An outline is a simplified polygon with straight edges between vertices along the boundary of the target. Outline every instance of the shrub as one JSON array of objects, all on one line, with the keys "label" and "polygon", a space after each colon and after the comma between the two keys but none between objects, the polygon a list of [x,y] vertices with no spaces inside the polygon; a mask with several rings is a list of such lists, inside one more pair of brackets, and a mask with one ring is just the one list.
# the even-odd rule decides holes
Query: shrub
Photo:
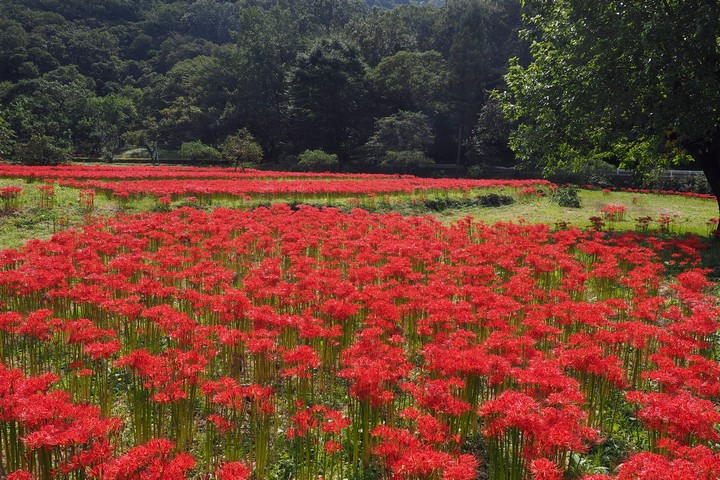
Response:
[{"label": "shrub", "polygon": [[515,200],[511,197],[506,195],[491,193],[489,194],[480,196],[477,198],[478,204],[484,207],[499,207],[505,205],[509,205],[515,203]]},{"label": "shrub", "polygon": [[319,150],[307,150],[298,156],[298,165],[304,169],[310,171],[323,171],[332,170],[338,167],[339,161],[337,154],[330,154],[318,149]]},{"label": "shrub", "polygon": [[219,151],[214,148],[199,141],[192,141],[190,142],[183,142],[179,151],[179,154],[183,157],[188,159],[194,162],[199,161],[219,161],[222,157]]},{"label": "shrub", "polygon": [[486,166],[481,164],[473,165],[468,167],[466,175],[469,178],[474,179],[478,179],[483,178],[486,173]]},{"label": "shrub", "polygon": [[561,207],[572,208],[581,208],[581,202],[576,188],[572,187],[560,187],[551,192],[550,199]]}]

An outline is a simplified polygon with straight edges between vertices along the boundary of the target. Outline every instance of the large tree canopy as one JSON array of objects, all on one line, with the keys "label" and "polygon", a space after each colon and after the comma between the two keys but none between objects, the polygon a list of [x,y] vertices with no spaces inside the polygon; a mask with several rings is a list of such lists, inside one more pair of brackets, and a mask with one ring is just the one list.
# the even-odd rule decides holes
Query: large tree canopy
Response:
[{"label": "large tree canopy", "polygon": [[536,162],[547,169],[577,166],[581,162],[600,158],[618,160],[623,166],[633,166],[645,171],[685,159],[693,160],[705,172],[716,196],[720,193],[720,13],[719,0],[524,0],[527,31],[534,60],[527,67],[514,62],[507,76],[508,91],[501,95],[506,116],[519,123],[510,143],[521,159]]}]

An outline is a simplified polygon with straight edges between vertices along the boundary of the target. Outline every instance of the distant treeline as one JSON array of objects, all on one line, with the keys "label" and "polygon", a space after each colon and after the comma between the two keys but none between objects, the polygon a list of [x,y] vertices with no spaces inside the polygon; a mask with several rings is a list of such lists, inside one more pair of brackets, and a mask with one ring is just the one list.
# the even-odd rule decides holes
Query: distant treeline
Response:
[{"label": "distant treeline", "polygon": [[390,0],[244,0],[233,2],[214,0],[179,1],[147,0],[4,0],[0,6],[0,156],[23,163],[60,161],[69,153],[98,156],[111,160],[122,148],[141,147],[154,159],[160,149],[182,149],[191,157],[222,155],[231,160],[256,161],[260,158],[292,165],[302,153],[321,151],[337,158],[338,167],[372,165],[404,170],[431,163],[471,165],[512,157],[506,146],[509,128],[487,92],[501,87],[509,57],[527,57],[527,47],[517,36],[521,27],[520,0],[451,0],[425,3]]}]

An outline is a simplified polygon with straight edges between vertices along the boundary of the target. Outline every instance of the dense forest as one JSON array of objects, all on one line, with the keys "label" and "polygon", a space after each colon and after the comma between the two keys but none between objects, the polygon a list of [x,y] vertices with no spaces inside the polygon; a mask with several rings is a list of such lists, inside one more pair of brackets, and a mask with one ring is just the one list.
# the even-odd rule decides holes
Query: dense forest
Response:
[{"label": "dense forest", "polygon": [[521,21],[520,0],[454,0],[422,2],[403,0],[183,0],[4,0],[0,8],[0,157],[27,163],[60,161],[70,153],[113,160],[119,152],[132,148],[142,149],[144,156],[158,160],[158,152],[168,150],[188,158],[265,161],[293,166],[304,151],[306,163],[334,157],[340,169],[384,166],[404,170],[426,163],[473,165],[507,158],[507,126],[489,92],[502,86],[510,57],[528,58],[527,47],[517,36]]}]

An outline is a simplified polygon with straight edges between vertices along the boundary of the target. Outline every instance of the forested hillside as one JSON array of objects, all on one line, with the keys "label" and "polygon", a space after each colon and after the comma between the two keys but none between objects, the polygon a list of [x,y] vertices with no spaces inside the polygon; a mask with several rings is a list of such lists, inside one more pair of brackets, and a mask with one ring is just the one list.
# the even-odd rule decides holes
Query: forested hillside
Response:
[{"label": "forested hillside", "polygon": [[[314,149],[337,155],[341,167],[377,165],[404,169],[428,162],[472,164],[505,155],[506,135],[496,107],[488,98],[488,90],[500,87],[510,57],[527,55],[516,33],[521,24],[519,0],[448,0],[441,4],[389,0],[169,1],[145,0],[5,0],[0,9],[0,156],[16,161],[58,161],[71,152],[111,160],[121,149],[141,147],[154,159],[160,149],[180,150],[188,157],[200,159],[237,155],[292,164],[301,152]],[[263,151],[244,149],[256,141]]]}]

